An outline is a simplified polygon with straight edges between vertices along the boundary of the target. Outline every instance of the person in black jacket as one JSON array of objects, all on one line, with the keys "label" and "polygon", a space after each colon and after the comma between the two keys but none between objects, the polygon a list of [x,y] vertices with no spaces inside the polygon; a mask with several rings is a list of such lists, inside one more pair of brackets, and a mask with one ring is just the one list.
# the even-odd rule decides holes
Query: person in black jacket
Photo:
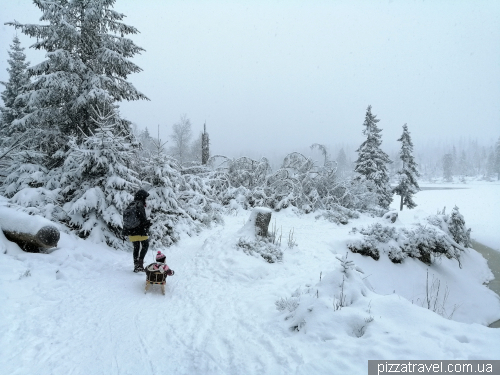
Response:
[{"label": "person in black jacket", "polygon": [[133,244],[134,272],[144,272],[144,259],[147,253],[149,246],[149,229],[151,225],[151,221],[147,219],[145,210],[146,204],[146,198],[150,195],[144,190],[140,190],[135,193],[133,202],[136,206],[136,214],[139,219],[140,223],[138,226],[130,230],[129,235],[129,239]]}]

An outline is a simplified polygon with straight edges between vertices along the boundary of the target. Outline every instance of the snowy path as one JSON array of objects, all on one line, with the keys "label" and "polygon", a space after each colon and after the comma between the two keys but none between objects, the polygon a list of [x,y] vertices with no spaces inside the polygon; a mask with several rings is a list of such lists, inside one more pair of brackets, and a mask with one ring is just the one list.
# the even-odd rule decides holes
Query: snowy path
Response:
[{"label": "snowy path", "polygon": [[[28,285],[33,277],[27,277],[22,280],[27,290],[26,303],[18,303],[14,312],[11,308],[6,321],[16,320],[19,326],[1,330],[10,334],[8,341],[20,341],[18,346],[31,349],[18,358],[19,352],[6,350],[3,355],[13,367],[6,372],[10,374],[28,374],[35,361],[42,374],[160,374],[171,368],[176,368],[175,374],[198,374],[287,373],[298,364],[288,362],[294,351],[290,348],[276,347],[274,327],[262,328],[267,323],[259,316],[259,301],[254,300],[265,283],[254,283],[251,277],[246,280],[232,271],[230,257],[221,262],[215,240],[203,245],[204,240],[215,231],[206,231],[198,237],[184,239],[181,247],[167,249],[167,261],[176,272],[176,276],[167,278],[166,296],[161,295],[158,285],[144,295],[144,274],[132,274],[131,269],[131,255],[104,249],[107,254],[101,261],[92,250],[79,253],[68,252],[66,259],[57,259],[54,263],[43,264],[48,256],[34,255],[43,262],[35,267],[44,269],[30,270],[33,276],[41,272],[56,274],[50,285]],[[21,321],[14,316],[24,316],[29,319]],[[20,254],[22,259],[33,255]],[[111,256],[113,264],[105,263]],[[147,259],[153,258],[149,252]]]},{"label": "snowy path", "polygon": [[[371,309],[375,319],[361,339],[352,334],[353,327],[367,315],[365,306],[356,306],[337,312],[325,309],[323,320],[311,323],[309,332],[291,332],[275,308],[273,303],[281,297],[287,297],[298,287],[318,282],[320,272],[327,273],[338,267],[337,254],[344,255],[344,242],[349,228],[308,217],[298,217],[284,213],[275,214],[279,227],[283,226],[284,263],[268,264],[262,258],[249,256],[234,248],[235,234],[248,216],[248,211],[238,216],[227,216],[225,226],[204,231],[197,237],[183,238],[179,245],[166,249],[167,262],[177,273],[167,279],[166,296],[162,295],[158,285],[144,295],[145,275],[132,273],[132,255],[63,235],[59,249],[51,254],[27,254],[0,239],[0,251],[0,374],[25,375],[92,375],[215,374],[328,374],[334,369],[346,374],[366,373],[367,359],[452,358],[499,359],[496,348],[500,343],[500,330],[446,320],[397,296],[374,296]],[[393,265],[362,258],[351,254],[373,280],[377,266],[383,274]],[[292,250],[286,248],[286,239],[292,227],[299,246]],[[154,259],[150,251],[145,262]],[[450,262],[452,271],[459,269]]]}]

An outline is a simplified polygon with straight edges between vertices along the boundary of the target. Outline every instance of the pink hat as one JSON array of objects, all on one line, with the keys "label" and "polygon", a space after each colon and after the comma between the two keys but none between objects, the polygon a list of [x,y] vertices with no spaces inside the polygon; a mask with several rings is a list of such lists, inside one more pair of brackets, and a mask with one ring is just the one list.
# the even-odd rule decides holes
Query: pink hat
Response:
[{"label": "pink hat", "polygon": [[166,257],[163,253],[160,252],[162,251],[158,251],[156,257],[156,261],[159,261],[164,262]]}]

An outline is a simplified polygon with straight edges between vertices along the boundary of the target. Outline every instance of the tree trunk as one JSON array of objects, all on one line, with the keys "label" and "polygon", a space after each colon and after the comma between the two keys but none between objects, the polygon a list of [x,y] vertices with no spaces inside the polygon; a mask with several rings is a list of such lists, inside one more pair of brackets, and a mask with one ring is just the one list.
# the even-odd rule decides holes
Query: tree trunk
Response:
[{"label": "tree trunk", "polygon": [[202,164],[205,165],[207,164],[209,157],[209,136],[207,132],[206,131],[206,124],[204,124],[204,131],[202,134]]},{"label": "tree trunk", "polygon": [[401,195],[400,207],[400,211],[404,210],[403,209],[403,195]]},{"label": "tree trunk", "polygon": [[255,223],[256,229],[256,234],[257,234],[263,237],[267,237],[268,233],[268,228],[271,218],[271,212],[266,213],[262,212],[258,212],[257,215]]},{"label": "tree trunk", "polygon": [[31,252],[40,252],[41,249],[46,249],[56,247],[58,242],[60,238],[60,234],[58,229],[53,226],[44,226],[35,234],[28,233],[20,231],[12,231],[3,229],[4,234],[7,239],[18,244],[24,251]]}]

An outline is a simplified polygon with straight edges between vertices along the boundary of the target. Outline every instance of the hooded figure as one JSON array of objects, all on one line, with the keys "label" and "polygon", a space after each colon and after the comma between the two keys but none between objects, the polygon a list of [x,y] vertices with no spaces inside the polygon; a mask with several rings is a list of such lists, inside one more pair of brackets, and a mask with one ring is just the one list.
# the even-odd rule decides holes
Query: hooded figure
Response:
[{"label": "hooded figure", "polygon": [[134,194],[134,201],[130,204],[135,205],[135,212],[139,220],[139,225],[136,227],[130,230],[129,239],[133,244],[134,249],[133,253],[134,263],[134,272],[145,272],[143,263],[149,247],[149,229],[151,225],[151,221],[147,219],[145,210],[146,204],[146,199],[149,195],[149,193],[141,189]]}]

